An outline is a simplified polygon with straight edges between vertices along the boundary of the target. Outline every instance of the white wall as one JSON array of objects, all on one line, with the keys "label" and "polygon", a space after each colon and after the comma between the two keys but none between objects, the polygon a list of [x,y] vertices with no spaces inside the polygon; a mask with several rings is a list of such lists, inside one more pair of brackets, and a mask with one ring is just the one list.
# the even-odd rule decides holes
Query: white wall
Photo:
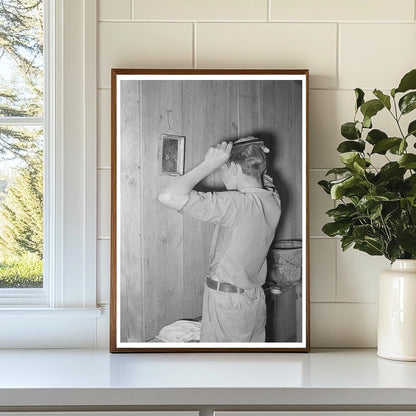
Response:
[{"label": "white wall", "polygon": [[[109,302],[110,220],[110,71],[112,67],[157,68],[309,68],[311,77],[310,103],[311,283],[311,334],[313,347],[376,347],[377,293],[377,278],[379,271],[388,266],[389,262],[353,251],[342,253],[337,240],[326,238],[320,230],[326,220],[324,212],[334,205],[316,184],[324,175],[325,170],[337,164],[336,150],[340,124],[352,119],[354,112],[354,87],[361,87],[370,93],[375,88],[390,90],[397,85],[401,76],[410,69],[416,67],[416,47],[415,0],[235,0],[99,0],[98,23],[98,106],[99,111],[98,170],[98,300],[102,305]],[[379,117],[382,127],[391,124],[387,118]],[[106,339],[99,342],[106,348]]]}]

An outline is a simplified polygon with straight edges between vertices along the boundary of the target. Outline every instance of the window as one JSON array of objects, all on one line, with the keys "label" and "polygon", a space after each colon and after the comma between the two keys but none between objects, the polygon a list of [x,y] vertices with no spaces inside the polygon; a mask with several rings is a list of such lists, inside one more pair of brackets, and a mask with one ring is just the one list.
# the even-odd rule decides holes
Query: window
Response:
[{"label": "window", "polygon": [[[44,34],[44,0],[0,0],[0,29],[1,33],[0,56],[0,295],[31,298],[33,302],[38,303],[45,299],[43,293],[46,286],[44,278],[44,185],[44,159],[45,127],[45,100],[44,87],[45,83]],[[35,288],[39,290],[20,290]]]},{"label": "window", "polygon": [[[44,196],[43,202],[44,218],[44,280],[42,288],[4,288],[0,292],[0,348],[12,348],[95,347],[99,339],[104,339],[106,319],[96,319],[102,315],[96,304],[96,14],[97,0],[43,0],[44,22],[44,98],[46,111],[21,125],[18,118],[1,119],[4,126],[15,123],[12,128],[44,129]],[[25,4],[26,0],[9,0],[11,4]],[[6,0],[0,0],[0,14],[2,4]],[[41,133],[38,140],[43,140]]]}]

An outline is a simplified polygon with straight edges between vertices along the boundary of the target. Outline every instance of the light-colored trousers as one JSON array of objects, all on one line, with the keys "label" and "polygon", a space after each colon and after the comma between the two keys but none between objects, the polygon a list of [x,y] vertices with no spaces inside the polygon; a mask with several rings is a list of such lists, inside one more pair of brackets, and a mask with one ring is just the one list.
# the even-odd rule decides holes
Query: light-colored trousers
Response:
[{"label": "light-colored trousers", "polygon": [[261,287],[245,290],[244,293],[231,293],[218,291],[205,286],[203,302],[202,325],[200,342],[265,342],[266,306],[264,291]]}]

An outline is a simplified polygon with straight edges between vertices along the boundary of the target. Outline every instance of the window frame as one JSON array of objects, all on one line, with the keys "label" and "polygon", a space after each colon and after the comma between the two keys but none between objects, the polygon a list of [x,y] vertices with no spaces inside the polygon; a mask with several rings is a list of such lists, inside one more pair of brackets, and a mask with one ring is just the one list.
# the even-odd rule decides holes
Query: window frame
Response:
[{"label": "window frame", "polygon": [[53,32],[50,27],[52,20],[50,17],[53,5],[53,0],[43,0],[43,23],[44,31],[43,35],[44,45],[44,83],[43,106],[43,117],[18,117],[0,116],[0,125],[7,125],[13,127],[26,127],[30,126],[43,127],[44,143],[44,155],[43,166],[44,170],[43,181],[43,196],[44,200],[43,219],[43,238],[45,247],[44,252],[48,253],[47,258],[43,260],[43,288],[5,288],[0,289],[0,307],[4,305],[25,306],[47,306],[49,303],[49,291],[50,265],[48,259],[52,257],[48,252],[52,242],[49,239],[49,229],[48,225],[50,208],[49,210],[48,206],[52,200],[46,190],[50,174],[48,164],[51,159],[49,154],[48,137],[50,135],[49,128],[49,120],[53,120],[53,115],[49,115],[49,111],[54,108],[49,104],[54,93],[51,89],[52,85],[49,78],[53,71],[50,71],[50,63],[54,61],[51,55],[52,49],[50,46],[50,37]]},{"label": "window frame", "polygon": [[[45,0],[45,43],[48,49],[45,53],[45,80],[45,135],[55,140],[45,140],[44,181],[44,218],[45,253],[44,266],[44,289],[30,289],[26,294],[20,289],[10,289],[8,294],[2,293],[0,303],[0,332],[8,334],[0,340],[0,347],[96,347],[98,320],[102,311],[96,306],[96,175],[96,101],[97,97],[96,54],[97,0]],[[65,339],[58,339],[55,334],[64,328]],[[30,339],[25,333],[26,329],[32,332]]]}]

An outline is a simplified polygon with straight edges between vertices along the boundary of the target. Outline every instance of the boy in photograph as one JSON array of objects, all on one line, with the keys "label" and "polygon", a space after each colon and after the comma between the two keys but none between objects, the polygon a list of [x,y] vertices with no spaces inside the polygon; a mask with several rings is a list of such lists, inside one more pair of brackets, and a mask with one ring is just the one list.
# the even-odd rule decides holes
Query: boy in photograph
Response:
[{"label": "boy in photograph", "polygon": [[[266,309],[265,296],[262,287],[266,279],[267,267],[266,257],[270,246],[274,238],[281,212],[280,198],[273,185],[271,178],[266,175],[266,154],[269,150],[262,141],[253,137],[246,137],[233,142],[224,142],[208,149],[202,162],[186,174],[176,179],[159,197],[160,202],[166,206],[202,221],[210,222],[215,224],[211,245],[209,260],[209,269],[204,292],[202,319],[201,342],[265,342]],[[193,188],[203,179],[220,168],[226,191],[220,192],[196,192]]]}]

